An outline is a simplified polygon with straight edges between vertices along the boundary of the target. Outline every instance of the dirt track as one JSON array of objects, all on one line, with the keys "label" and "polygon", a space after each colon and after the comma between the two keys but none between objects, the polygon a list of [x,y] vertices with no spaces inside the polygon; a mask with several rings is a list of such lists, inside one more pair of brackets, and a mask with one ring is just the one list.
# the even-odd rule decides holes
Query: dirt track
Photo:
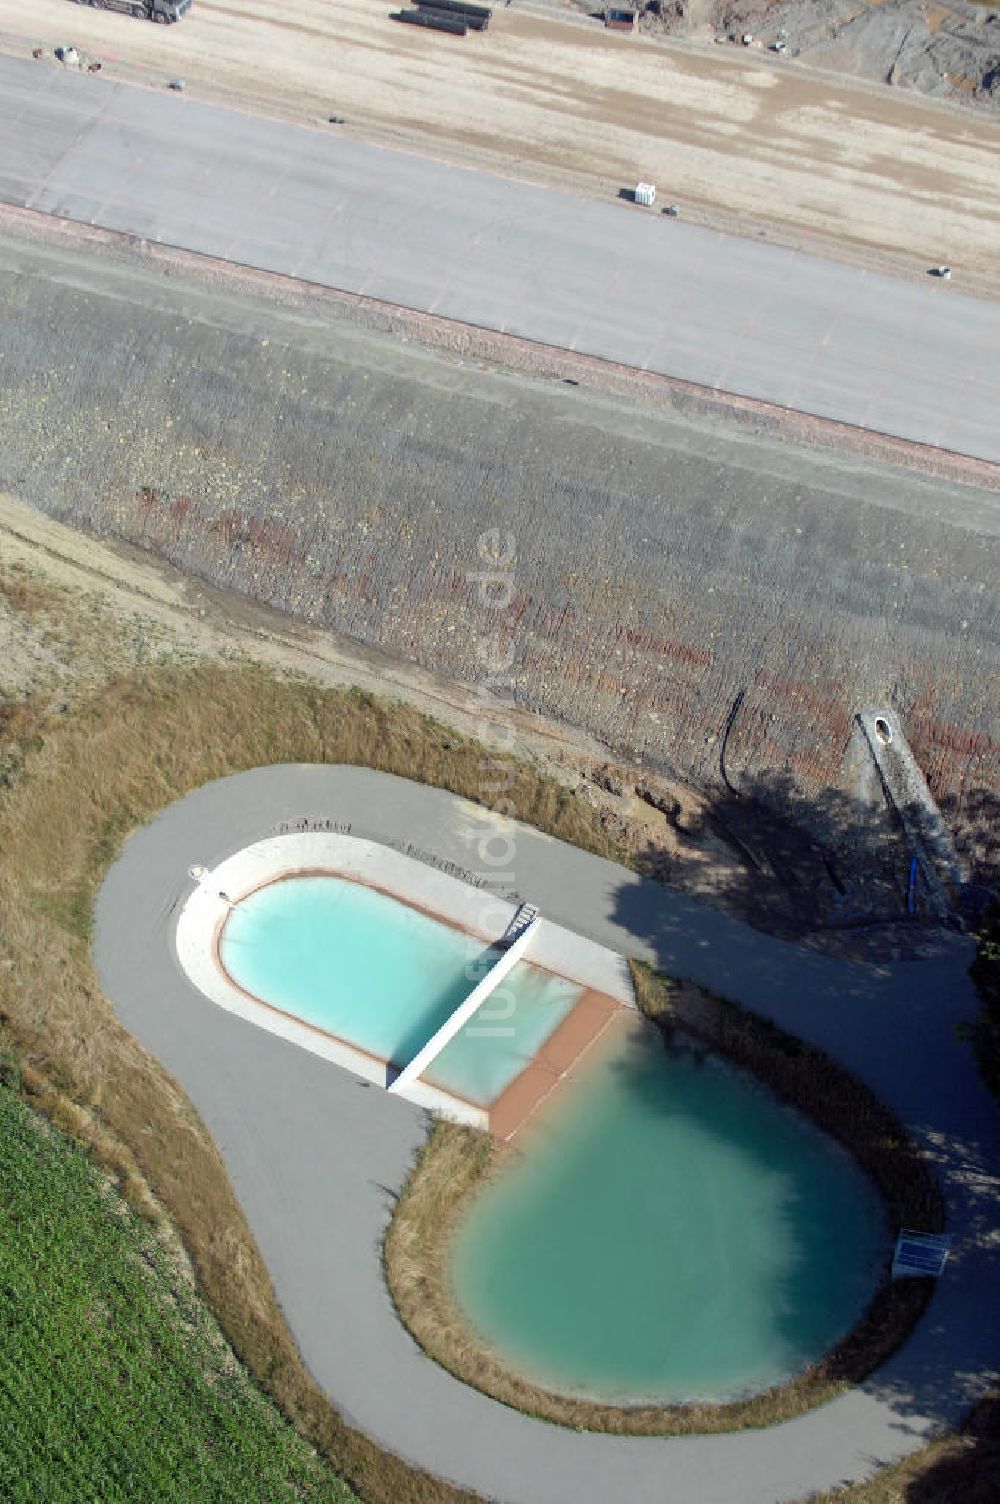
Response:
[{"label": "dirt track", "polygon": [[771,236],[828,250],[839,240],[849,253],[922,276],[929,264],[948,261],[969,290],[1000,294],[1000,215],[996,166],[1000,125],[981,116],[734,49],[666,45],[638,36],[615,37],[595,27],[500,9],[488,33],[458,40],[392,24],[384,0],[283,0],[277,18],[275,0],[199,0],[181,25],[165,28],[102,12],[69,8],[68,0],[33,0],[29,23],[22,0],[0,0],[0,45],[14,52],[72,41],[115,77],[140,79],[156,87],[181,76],[192,93],[320,124],[338,112],[359,135],[601,195],[646,176],[682,203],[684,215],[743,230],[764,225]]}]

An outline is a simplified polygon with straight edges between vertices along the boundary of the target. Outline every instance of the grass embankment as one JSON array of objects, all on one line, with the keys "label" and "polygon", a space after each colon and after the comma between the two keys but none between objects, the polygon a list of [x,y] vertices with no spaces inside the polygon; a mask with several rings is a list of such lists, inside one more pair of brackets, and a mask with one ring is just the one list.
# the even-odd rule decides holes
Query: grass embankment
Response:
[{"label": "grass embankment", "polygon": [[[387,1234],[384,1251],[386,1275],[398,1312],[424,1350],[459,1378],[509,1405],[557,1424],[621,1434],[651,1435],[715,1432],[771,1425],[822,1403],[866,1376],[898,1347],[926,1306],[930,1281],[884,1282],[853,1330],[826,1356],[787,1383],[736,1403],[621,1407],[555,1394],[520,1377],[485,1349],[456,1306],[450,1275],[451,1240],[471,1197],[480,1191],[504,1157],[482,1132],[440,1123],[433,1131],[408,1180]],[[691,986],[674,983],[641,964],[631,968],[639,1007],[664,1034],[680,1028],[703,1036],[714,1049],[750,1072],[848,1147],[881,1189],[893,1224],[936,1230],[943,1225],[943,1205],[930,1169],[895,1117],[861,1084],[826,1056],[753,1014]]]},{"label": "grass embankment", "polygon": [[84,1154],[27,1107],[8,1084],[0,1084],[0,1277],[4,1306],[0,1336],[0,1390],[7,1396],[0,1436],[0,1497],[12,1504],[74,1504],[97,1499],[102,1504],[217,1504],[225,1499],[237,1504],[350,1504],[353,1496],[247,1376],[171,1254],[100,1177]]},{"label": "grass embankment", "polygon": [[[163,1207],[191,1259],[199,1286],[238,1355],[293,1423],[371,1504],[448,1504],[468,1496],[447,1483],[416,1473],[347,1426],[304,1370],[215,1145],[178,1086],[123,1028],[97,987],[89,952],[90,917],[97,887],[126,834],[170,802],[209,780],[260,765],[289,762],[354,763],[382,769],[471,797],[497,783],[494,753],[405,707],[299,682],[279,682],[261,670],[205,665],[142,672],[114,681],[69,714],[42,714],[31,721],[20,768],[0,794],[0,1041],[25,1062],[23,1085],[57,1125],[87,1143],[133,1204],[153,1215]],[[555,782],[512,762],[507,798],[517,816],[554,835],[607,855],[610,846],[592,811]]]}]

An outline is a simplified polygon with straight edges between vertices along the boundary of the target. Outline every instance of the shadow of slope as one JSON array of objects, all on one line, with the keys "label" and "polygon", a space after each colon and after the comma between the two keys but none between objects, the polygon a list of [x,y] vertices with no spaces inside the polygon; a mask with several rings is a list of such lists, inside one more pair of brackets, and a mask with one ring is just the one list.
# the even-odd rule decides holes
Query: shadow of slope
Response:
[{"label": "shadow of slope", "polygon": [[[855,793],[828,786],[808,794],[787,771],[742,776],[738,788],[728,781],[703,796],[703,809],[680,826],[665,813],[676,843],[691,857],[706,836],[726,845],[734,861],[715,884],[715,900],[756,928],[791,939],[840,932],[844,937],[899,926],[898,949],[906,950],[905,928],[913,932],[975,921],[989,900],[989,884],[1000,883],[1000,800],[984,789],[976,789],[965,801],[946,804],[942,814],[971,870],[972,882],[944,893],[930,853],[913,841],[906,811],[895,810],[878,787]],[[639,869],[670,881],[675,874],[684,883],[684,875],[653,843],[638,857]]]},{"label": "shadow of slope", "polygon": [[945,795],[938,801],[942,816],[954,835],[959,853],[967,862],[973,884],[1000,892],[1000,798],[985,787],[974,787],[959,794]]},{"label": "shadow of slope", "polygon": [[975,1406],[962,1430],[962,1445],[932,1464],[923,1474],[906,1485],[902,1497],[906,1504],[995,1504],[1000,1497],[1000,1392],[988,1397]]},{"label": "shadow of slope", "polygon": [[[945,1197],[947,1230],[954,1236],[953,1255],[921,1321],[897,1353],[865,1382],[865,1391],[887,1403],[907,1432],[922,1432],[928,1426],[954,1427],[996,1382],[1000,1351],[1000,1110],[980,1080],[971,1046],[961,1030],[977,1016],[977,998],[968,976],[972,942],[937,925],[939,942],[930,955],[905,961],[859,962],[821,953],[759,931],[679,894],[665,895],[660,883],[632,878],[619,883],[611,895],[611,918],[664,974],[689,979],[761,1015],[826,1052],[869,1087],[900,1118],[932,1164]],[[853,800],[830,790],[814,809],[784,872],[766,844],[729,881],[738,889],[732,909],[748,911],[747,893],[763,881],[800,884],[799,908],[819,910],[829,895],[810,891],[810,870],[817,886],[827,851],[855,853],[859,861],[892,873],[900,848],[891,829],[868,830]],[[710,805],[705,819],[730,818],[734,807],[724,795]],[[780,780],[769,780],[768,792],[789,795]],[[786,801],[797,813],[799,797]]]}]

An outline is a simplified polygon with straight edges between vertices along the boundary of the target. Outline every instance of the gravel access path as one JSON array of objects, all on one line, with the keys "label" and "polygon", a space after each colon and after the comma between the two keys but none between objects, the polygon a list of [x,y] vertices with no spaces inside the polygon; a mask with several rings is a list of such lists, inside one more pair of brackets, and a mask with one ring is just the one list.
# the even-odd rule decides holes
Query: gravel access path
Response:
[{"label": "gravel access path", "polygon": [[216,1140],[307,1365],[348,1419],[410,1461],[508,1504],[605,1504],[610,1497],[655,1504],[777,1504],[870,1472],[920,1446],[933,1426],[952,1424],[994,1375],[1000,1308],[997,1177],[1000,1160],[1000,1115],[975,1073],[970,1047],[956,1038],[956,1026],[975,1013],[964,942],[934,960],[872,969],[790,948],[616,865],[514,825],[516,886],[543,914],[625,954],[634,954],[752,1006],[837,1057],[892,1105],[934,1158],[945,1189],[955,1250],[929,1311],[904,1348],[861,1388],[806,1416],[766,1431],[715,1437],[628,1439],[571,1432],[531,1420],[465,1387],[421,1354],[394,1315],[381,1275],[379,1247],[393,1202],[426,1129],[420,1111],[214,1007],[190,986],[175,958],[172,936],[192,862],[211,864],[292,819],[334,819],[375,840],[404,840],[436,859],[483,871],[478,844],[496,824],[486,811],[446,793],[357,767],[310,766],[261,769],[206,785],[131,836],[98,896],[94,946],[100,982],[124,1024],[179,1079]]}]

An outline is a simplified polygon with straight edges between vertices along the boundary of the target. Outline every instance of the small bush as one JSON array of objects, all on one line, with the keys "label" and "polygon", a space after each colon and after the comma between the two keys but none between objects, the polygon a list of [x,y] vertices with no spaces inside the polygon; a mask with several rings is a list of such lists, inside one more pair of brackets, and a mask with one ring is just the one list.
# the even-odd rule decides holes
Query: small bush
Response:
[{"label": "small bush", "polygon": [[982,1075],[993,1094],[1000,1100],[1000,905],[995,905],[988,913],[977,936],[977,952],[969,972],[980,998],[981,1010],[975,1033],[975,1045],[977,1058]]}]

